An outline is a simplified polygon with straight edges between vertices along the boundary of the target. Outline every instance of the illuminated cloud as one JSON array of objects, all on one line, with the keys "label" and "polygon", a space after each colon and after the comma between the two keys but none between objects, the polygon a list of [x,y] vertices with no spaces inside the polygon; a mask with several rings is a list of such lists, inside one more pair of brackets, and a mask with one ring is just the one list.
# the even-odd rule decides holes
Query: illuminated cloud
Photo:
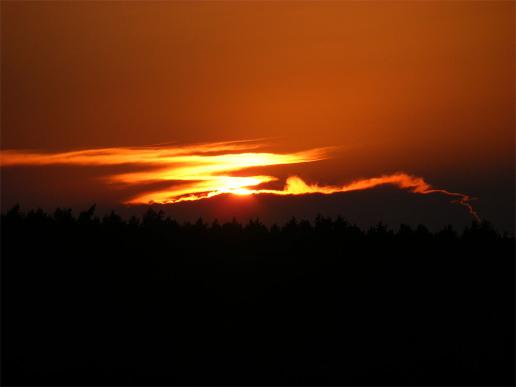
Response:
[{"label": "illuminated cloud", "polygon": [[383,185],[392,185],[419,194],[441,194],[456,198],[452,201],[463,205],[475,219],[480,219],[470,202],[473,198],[468,195],[432,187],[422,178],[402,172],[370,178],[359,179],[344,185],[327,185],[309,184],[296,176],[289,177],[282,189],[273,189],[262,187],[266,183],[279,179],[274,176],[263,175],[233,176],[235,172],[244,172],[250,168],[313,162],[329,158],[330,148],[318,148],[292,153],[249,152],[265,145],[254,141],[236,141],[202,144],[187,146],[162,146],[131,148],[108,148],[56,153],[43,153],[16,151],[1,151],[0,166],[5,167],[20,165],[32,165],[39,166],[56,164],[89,166],[122,165],[147,166],[147,170],[108,175],[106,179],[108,183],[135,186],[141,186],[145,184],[169,181],[174,184],[167,188],[142,193],[125,201],[126,204],[144,204],[155,203],[168,204],[205,199],[222,194],[248,195],[257,194],[287,195],[330,194],[368,189]]}]

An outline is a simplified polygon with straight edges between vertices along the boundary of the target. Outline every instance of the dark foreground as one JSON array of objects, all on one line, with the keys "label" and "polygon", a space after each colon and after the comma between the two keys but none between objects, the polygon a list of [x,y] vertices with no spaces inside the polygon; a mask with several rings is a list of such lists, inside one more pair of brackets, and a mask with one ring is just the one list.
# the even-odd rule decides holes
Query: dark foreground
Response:
[{"label": "dark foreground", "polygon": [[25,214],[12,210],[2,217],[2,385],[229,385],[514,385],[514,239],[500,236],[486,224],[474,224],[459,234],[449,228],[433,234],[422,227],[392,232],[380,226],[364,232],[342,220],[319,218],[313,223],[289,221],[284,227],[269,229],[254,221],[248,224],[179,224],[151,211],[141,220],[124,221],[114,214],[98,221],[91,210],[74,219],[68,211],[59,210],[51,216],[36,211]]}]

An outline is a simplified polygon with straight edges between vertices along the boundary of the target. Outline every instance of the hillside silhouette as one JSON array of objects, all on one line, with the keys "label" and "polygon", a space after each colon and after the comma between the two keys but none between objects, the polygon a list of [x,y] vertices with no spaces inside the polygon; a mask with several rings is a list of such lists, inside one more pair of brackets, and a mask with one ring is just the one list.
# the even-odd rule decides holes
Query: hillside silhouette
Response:
[{"label": "hillside silhouette", "polygon": [[57,209],[52,215],[36,209],[25,213],[18,206],[1,215],[2,346],[2,385],[514,385],[514,310],[514,235],[500,234],[488,222],[474,223],[459,231],[450,226],[433,233],[424,226],[391,229],[381,223],[365,231],[341,218],[318,217],[312,221],[291,219],[280,225],[265,226],[257,219],[246,222],[178,222],[151,208],[142,217],[125,219],[113,212],[98,218],[94,206],[74,217],[70,209]]}]

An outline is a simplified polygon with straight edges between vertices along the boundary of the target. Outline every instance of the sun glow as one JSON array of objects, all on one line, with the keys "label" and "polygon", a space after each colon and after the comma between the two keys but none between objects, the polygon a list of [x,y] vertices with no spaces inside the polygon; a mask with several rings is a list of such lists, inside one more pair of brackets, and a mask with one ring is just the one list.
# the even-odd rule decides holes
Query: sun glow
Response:
[{"label": "sun glow", "polygon": [[419,194],[441,194],[453,197],[453,201],[465,207],[475,219],[480,219],[470,202],[474,199],[468,195],[433,187],[422,178],[401,172],[370,178],[359,179],[343,185],[327,185],[309,184],[297,176],[290,176],[282,189],[267,188],[266,184],[278,180],[276,176],[262,175],[236,176],[232,174],[249,172],[251,168],[314,162],[329,158],[330,148],[318,148],[292,153],[249,152],[265,146],[255,141],[236,141],[234,142],[221,142],[188,146],[161,146],[137,148],[109,148],[56,153],[41,153],[17,151],[1,151],[0,156],[0,164],[3,168],[18,165],[45,165],[58,164],[92,166],[115,165],[128,165],[134,167],[134,172],[112,174],[104,177],[105,182],[122,186],[137,186],[143,189],[146,184],[165,182],[170,182],[170,186],[160,190],[154,189],[126,199],[125,204],[147,204],[151,203],[172,204],[180,202],[206,199],[223,194],[232,194],[240,196],[263,194],[281,195],[330,194],[368,189],[387,184]]}]

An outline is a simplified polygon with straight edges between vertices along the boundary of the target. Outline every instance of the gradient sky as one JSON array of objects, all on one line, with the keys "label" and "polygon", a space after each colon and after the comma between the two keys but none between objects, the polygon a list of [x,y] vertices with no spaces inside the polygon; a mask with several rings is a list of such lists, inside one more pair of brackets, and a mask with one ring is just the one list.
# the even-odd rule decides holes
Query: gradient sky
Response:
[{"label": "gradient sky", "polygon": [[[515,22],[513,1],[463,2],[105,2],[1,2],[1,146],[3,150],[60,151],[106,147],[139,146],[163,143],[184,144],[266,138],[274,151],[289,152],[328,146],[338,147],[331,159],[301,167],[303,178],[323,184],[342,184],[359,177],[370,177],[402,170],[421,176],[437,186],[478,197],[477,206],[481,214],[506,228],[514,228]],[[2,168],[2,206],[20,201],[27,206],[77,205],[92,202],[116,200],[113,193],[94,185],[94,171],[79,172],[62,167],[36,168]]]}]

